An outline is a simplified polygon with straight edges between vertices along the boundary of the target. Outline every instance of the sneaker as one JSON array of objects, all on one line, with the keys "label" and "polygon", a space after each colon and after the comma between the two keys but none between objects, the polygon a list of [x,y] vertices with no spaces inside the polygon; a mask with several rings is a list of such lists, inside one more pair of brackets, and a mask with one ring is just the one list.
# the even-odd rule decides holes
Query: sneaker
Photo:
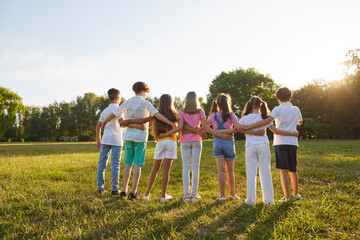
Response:
[{"label": "sneaker", "polygon": [[299,200],[303,197],[299,194],[296,194],[294,197],[295,200]]},{"label": "sneaker", "polygon": [[172,196],[170,195],[165,194],[165,198],[161,198],[160,200],[162,204],[163,203],[168,200],[172,198]]},{"label": "sneaker", "polygon": [[231,196],[230,194],[229,198],[231,200],[238,200],[241,198],[235,194],[236,195]]},{"label": "sneaker", "polygon": [[97,190],[97,193],[101,195],[102,194],[108,192],[105,190]]},{"label": "sneaker", "polygon": [[116,190],[118,191],[111,191],[113,192],[110,194],[115,195],[119,196],[121,192],[119,191],[121,190]]},{"label": "sneaker", "polygon": [[197,195],[191,197],[191,202],[194,202],[202,198],[201,197],[199,194],[195,194]]},{"label": "sneaker", "polygon": [[186,202],[190,202],[191,201],[191,197],[188,195],[186,195],[183,197],[183,201]]},{"label": "sneaker", "polygon": [[247,199],[246,198],[245,203],[246,205],[251,206],[255,206],[255,203],[251,201],[250,201]]},{"label": "sneaker", "polygon": [[133,201],[137,198],[137,193],[133,194],[132,191],[128,196],[128,200]]},{"label": "sneaker", "polygon": [[120,198],[125,198],[127,194],[125,193],[127,192],[121,191],[120,196]]},{"label": "sneaker", "polygon": [[148,202],[149,200],[149,196],[143,196],[142,200],[145,202]]},{"label": "sneaker", "polygon": [[277,201],[283,203],[285,202],[288,202],[292,199],[288,198],[283,197],[284,198],[282,198],[279,200]]},{"label": "sneaker", "polygon": [[226,197],[220,197],[216,199],[220,202],[225,202],[226,201]]}]

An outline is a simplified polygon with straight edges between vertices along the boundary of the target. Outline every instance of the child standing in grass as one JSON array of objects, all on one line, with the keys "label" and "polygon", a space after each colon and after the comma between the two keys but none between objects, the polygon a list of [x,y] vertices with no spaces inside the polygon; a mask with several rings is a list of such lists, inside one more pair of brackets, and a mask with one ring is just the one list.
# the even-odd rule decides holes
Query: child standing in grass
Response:
[{"label": "child standing in grass", "polygon": [[[201,154],[202,148],[202,139],[207,137],[206,133],[204,133],[200,127],[201,124],[206,125],[206,119],[204,111],[200,107],[198,99],[195,92],[191,91],[186,96],[183,109],[179,111],[179,120],[182,120],[184,123],[184,129],[179,140],[181,144],[182,166],[183,168],[182,173],[184,196],[183,200],[187,202],[191,201],[195,201],[202,198],[198,193]],[[192,173],[191,184],[190,183],[190,169]]]},{"label": "child standing in grass", "polygon": [[[260,136],[245,134],[246,138],[245,147],[246,171],[247,179],[247,197],[245,201],[246,205],[255,205],[256,197],[256,185],[257,165],[259,165],[259,172],[262,191],[262,199],[265,204],[270,205],[274,203],[274,197],[270,166],[271,162],[270,157],[269,141],[264,131],[264,135]],[[239,122],[242,125],[252,124],[268,117],[269,111],[266,102],[262,101],[258,96],[253,96],[246,104],[242,113],[242,117]],[[267,126],[260,127],[254,130],[265,130],[267,127],[276,134],[281,135],[297,136],[299,132],[290,132],[278,130],[271,121]]]},{"label": "child standing in grass", "polygon": [[[133,174],[133,179],[131,192],[128,196],[129,200],[133,200],[137,198],[137,189],[141,173],[141,169],[144,164],[145,158],[146,146],[148,135],[148,123],[145,124],[145,130],[141,130],[127,127],[124,132],[125,148],[124,162],[125,164],[123,182],[123,189],[119,197],[126,197],[128,185],[132,168],[134,167]],[[124,115],[125,120],[120,124],[123,126],[127,126],[128,122],[128,119],[138,119],[140,122],[144,119],[151,120],[147,117],[151,115],[174,128],[176,127],[174,123],[170,121],[155,109],[151,103],[145,100],[146,94],[150,91],[145,82],[137,82],[132,86],[135,96],[127,100],[116,109],[105,119],[105,123],[118,116]]]},{"label": "child standing in grass", "polygon": [[[233,200],[240,199],[235,193],[234,161],[236,156],[235,150],[234,139],[232,135],[229,140],[223,139],[214,135],[213,142],[213,152],[216,159],[217,164],[218,176],[218,181],[220,192],[220,196],[219,201],[225,201],[225,170],[227,174],[227,181],[230,192],[229,198]],[[231,97],[227,94],[220,94],[216,101],[219,111],[215,112],[211,114],[207,121],[208,125],[209,126],[212,124],[215,130],[230,129],[232,128],[233,124],[238,124],[237,118],[232,111],[231,106]],[[209,130],[209,127],[207,127],[204,129]]]},{"label": "child standing in grass", "polygon": [[144,197],[143,198],[144,201],[148,201],[150,193],[157,175],[159,171],[162,161],[163,161],[162,191],[160,200],[163,204],[167,200],[172,198],[172,196],[166,194],[170,174],[170,170],[172,163],[173,159],[177,159],[177,141],[176,132],[182,130],[183,124],[182,118],[178,120],[178,114],[175,109],[173,103],[172,97],[168,94],[163,94],[160,98],[158,109],[159,112],[172,122],[174,123],[178,121],[178,127],[171,129],[171,126],[156,119],[153,122],[152,128],[153,134],[157,143],[155,149],[154,160],[153,167],[148,180],[147,189]]},{"label": "child standing in grass", "polygon": [[[98,193],[104,192],[105,172],[110,153],[111,151],[111,166],[112,188],[112,195],[119,195],[119,182],[120,160],[123,143],[122,136],[122,129],[119,124],[119,123],[123,118],[122,114],[118,116],[118,119],[114,119],[109,122],[104,128],[103,136],[101,138],[101,127],[104,120],[106,116],[116,109],[117,109],[120,103],[120,91],[114,88],[108,89],[108,97],[110,102],[109,106],[102,111],[98,122],[96,128],[96,132],[97,148],[100,149],[100,154],[97,172],[97,181]],[[129,125],[129,127],[141,129],[145,127],[140,124],[133,124]]]},{"label": "child standing in grass", "polygon": [[[288,174],[290,171],[290,176],[293,193],[293,197],[296,199],[301,199],[301,196],[298,191],[297,159],[297,154],[298,140],[296,136],[283,136],[276,134],[274,136],[274,141],[276,164],[276,168],[280,170],[280,178],[284,196],[284,197],[278,201],[285,202],[291,200],[290,196]],[[275,119],[276,127],[280,130],[294,132],[297,125],[302,125],[303,122],[301,113],[298,107],[292,106],[291,101],[292,94],[289,88],[283,87],[276,90],[276,96],[280,105],[274,108],[269,117],[256,123],[248,125],[241,125],[240,128],[244,130],[266,125]]]}]

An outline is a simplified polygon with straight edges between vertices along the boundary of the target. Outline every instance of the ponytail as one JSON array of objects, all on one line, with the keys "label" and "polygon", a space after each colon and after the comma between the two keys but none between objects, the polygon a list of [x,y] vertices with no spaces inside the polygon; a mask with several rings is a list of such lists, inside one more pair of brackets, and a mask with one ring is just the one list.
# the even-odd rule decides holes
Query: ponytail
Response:
[{"label": "ponytail", "polygon": [[222,116],[221,116],[224,122],[226,122],[227,119],[231,118],[231,111],[232,113],[231,106],[231,99],[229,95],[227,94],[222,94],[224,93],[220,94],[218,98],[217,99],[218,107],[222,112]]},{"label": "ponytail", "polygon": [[260,107],[261,115],[262,119],[266,119],[269,115],[269,110],[266,102],[262,101],[261,102],[261,109]]},{"label": "ponytail", "polygon": [[242,117],[251,113],[252,111],[253,106],[250,101],[248,102],[247,102],[242,112],[241,118]]}]

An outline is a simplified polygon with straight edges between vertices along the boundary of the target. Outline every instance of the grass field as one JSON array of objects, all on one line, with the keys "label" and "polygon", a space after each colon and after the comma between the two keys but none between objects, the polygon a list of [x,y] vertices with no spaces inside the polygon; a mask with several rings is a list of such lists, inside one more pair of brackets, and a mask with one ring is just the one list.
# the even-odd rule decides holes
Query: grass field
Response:
[{"label": "grass field", "polygon": [[[168,191],[174,198],[164,204],[159,203],[161,188],[161,173],[159,173],[148,204],[140,201],[131,202],[106,194],[100,196],[96,192],[96,172],[99,153],[94,143],[36,143],[0,144],[0,238],[5,239],[186,239],[325,239],[360,239],[360,140],[301,140],[298,155],[300,185],[300,193],[304,198],[299,201],[268,206],[262,204],[260,200],[261,194],[258,184],[258,202],[253,208],[243,204],[246,194],[246,183],[243,141],[236,142],[237,156],[235,165],[236,183],[236,191],[242,200],[219,203],[215,200],[219,193],[216,177],[216,164],[212,152],[212,142],[205,142],[201,162],[199,193],[203,198],[195,203],[182,202],[181,157],[175,160],[172,168]],[[155,143],[149,142],[146,161],[139,186],[140,199],[145,191],[148,176],[151,170]],[[282,197],[278,171],[274,168],[274,155],[272,149],[272,170],[275,198],[278,199]],[[111,192],[110,165],[106,173],[106,186]]]}]

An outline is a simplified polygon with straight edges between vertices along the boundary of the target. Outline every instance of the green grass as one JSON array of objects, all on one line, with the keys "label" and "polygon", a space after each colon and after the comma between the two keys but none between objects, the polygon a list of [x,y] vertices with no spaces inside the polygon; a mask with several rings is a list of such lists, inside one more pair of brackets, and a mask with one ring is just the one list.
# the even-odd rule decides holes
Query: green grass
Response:
[{"label": "green grass", "polygon": [[[199,193],[203,198],[195,203],[185,203],[181,200],[182,196],[181,163],[180,152],[172,167],[168,191],[174,198],[163,205],[159,202],[161,187],[161,172],[156,181],[148,204],[139,201],[131,202],[107,194],[99,196],[96,192],[96,172],[99,153],[94,143],[34,143],[0,144],[0,238],[5,239],[163,239],[309,239],[360,239],[360,209],[359,205],[360,187],[360,141],[352,140],[301,140],[298,155],[300,189],[303,199],[295,202],[265,206],[260,202],[261,192],[258,184],[258,201],[256,207],[249,207],[243,204],[246,194],[246,182],[244,158],[244,141],[236,142],[237,156],[235,165],[236,183],[236,191],[242,200],[219,203],[215,200],[219,193],[216,177],[216,164],[212,152],[212,142],[204,142],[201,164]],[[151,170],[155,143],[149,141],[146,160],[139,186],[140,198],[144,194],[148,176]],[[274,167],[274,155],[272,150],[272,169],[275,199],[282,197],[278,171]],[[111,187],[110,165],[106,173],[106,186]]]}]

